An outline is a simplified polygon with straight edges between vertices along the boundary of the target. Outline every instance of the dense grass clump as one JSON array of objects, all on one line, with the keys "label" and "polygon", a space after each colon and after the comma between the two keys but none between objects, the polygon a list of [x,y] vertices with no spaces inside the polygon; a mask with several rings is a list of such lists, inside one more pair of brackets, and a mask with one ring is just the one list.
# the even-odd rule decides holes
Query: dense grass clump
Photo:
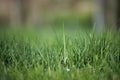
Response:
[{"label": "dense grass clump", "polygon": [[119,32],[104,31],[98,34],[96,34],[93,32],[86,32],[79,30],[72,30],[66,29],[65,31],[63,30],[50,30],[42,31],[44,30],[39,31],[23,30],[13,30],[9,29],[11,30],[5,30],[0,32],[0,80],[120,80],[120,41]]}]

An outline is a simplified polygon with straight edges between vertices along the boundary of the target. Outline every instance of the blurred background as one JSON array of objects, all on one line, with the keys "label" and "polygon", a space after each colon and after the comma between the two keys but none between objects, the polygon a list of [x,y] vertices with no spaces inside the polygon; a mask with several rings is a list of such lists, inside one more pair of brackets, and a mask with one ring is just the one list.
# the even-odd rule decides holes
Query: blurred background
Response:
[{"label": "blurred background", "polygon": [[103,27],[115,28],[115,29],[119,27],[120,9],[119,10],[120,4],[120,0],[0,0],[0,26],[3,27],[3,25],[9,25],[13,26],[13,25],[17,27],[19,25],[25,25],[24,28],[27,24],[27,27],[31,26],[38,27],[49,25],[59,25],[64,23],[66,26],[71,27],[83,27],[88,28],[95,27],[98,29],[103,29]]}]

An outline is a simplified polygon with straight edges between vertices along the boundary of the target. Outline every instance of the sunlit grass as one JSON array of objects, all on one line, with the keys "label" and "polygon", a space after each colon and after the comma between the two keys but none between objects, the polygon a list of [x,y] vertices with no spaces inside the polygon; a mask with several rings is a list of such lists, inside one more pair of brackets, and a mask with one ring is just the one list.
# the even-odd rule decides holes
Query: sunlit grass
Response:
[{"label": "sunlit grass", "polygon": [[0,80],[119,80],[120,78],[120,41],[119,32],[115,32],[109,31],[106,30],[98,34],[94,33],[94,31],[92,31],[86,32],[81,30],[75,29],[64,29],[64,27],[62,31],[62,29],[56,30],[58,29],[52,30],[54,29],[42,31],[44,30],[14,30],[12,29],[1,31],[0,38]]}]

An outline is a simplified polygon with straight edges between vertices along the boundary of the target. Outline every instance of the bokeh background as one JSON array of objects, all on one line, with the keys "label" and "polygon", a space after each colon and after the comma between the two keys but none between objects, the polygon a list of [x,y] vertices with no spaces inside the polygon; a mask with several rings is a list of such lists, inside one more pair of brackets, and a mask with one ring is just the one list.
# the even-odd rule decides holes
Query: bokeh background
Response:
[{"label": "bokeh background", "polygon": [[98,28],[96,29],[101,29],[106,26],[111,28],[118,28],[119,26],[119,15],[120,11],[119,7],[120,1],[118,0],[0,0],[0,23],[2,28],[5,24],[14,26],[13,25],[17,27],[19,25],[24,25],[38,27],[49,25],[53,24],[56,25],[62,24],[64,22],[65,25],[71,27],[69,26],[80,27],[86,27],[90,28],[94,26]]}]

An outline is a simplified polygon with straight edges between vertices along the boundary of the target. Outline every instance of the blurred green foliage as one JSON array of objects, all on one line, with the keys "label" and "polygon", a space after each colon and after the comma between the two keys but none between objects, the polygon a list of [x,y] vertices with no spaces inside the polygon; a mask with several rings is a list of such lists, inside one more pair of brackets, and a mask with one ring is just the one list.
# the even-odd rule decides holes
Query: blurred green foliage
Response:
[{"label": "blurred green foliage", "polygon": [[66,13],[64,14],[56,15],[54,21],[53,19],[53,24],[58,25],[62,25],[60,24],[64,23],[65,27],[70,27],[68,28],[73,27],[78,27],[87,28],[91,29],[93,25],[92,22],[92,18],[91,14],[85,14],[85,15],[78,13],[80,14],[76,13]]}]

